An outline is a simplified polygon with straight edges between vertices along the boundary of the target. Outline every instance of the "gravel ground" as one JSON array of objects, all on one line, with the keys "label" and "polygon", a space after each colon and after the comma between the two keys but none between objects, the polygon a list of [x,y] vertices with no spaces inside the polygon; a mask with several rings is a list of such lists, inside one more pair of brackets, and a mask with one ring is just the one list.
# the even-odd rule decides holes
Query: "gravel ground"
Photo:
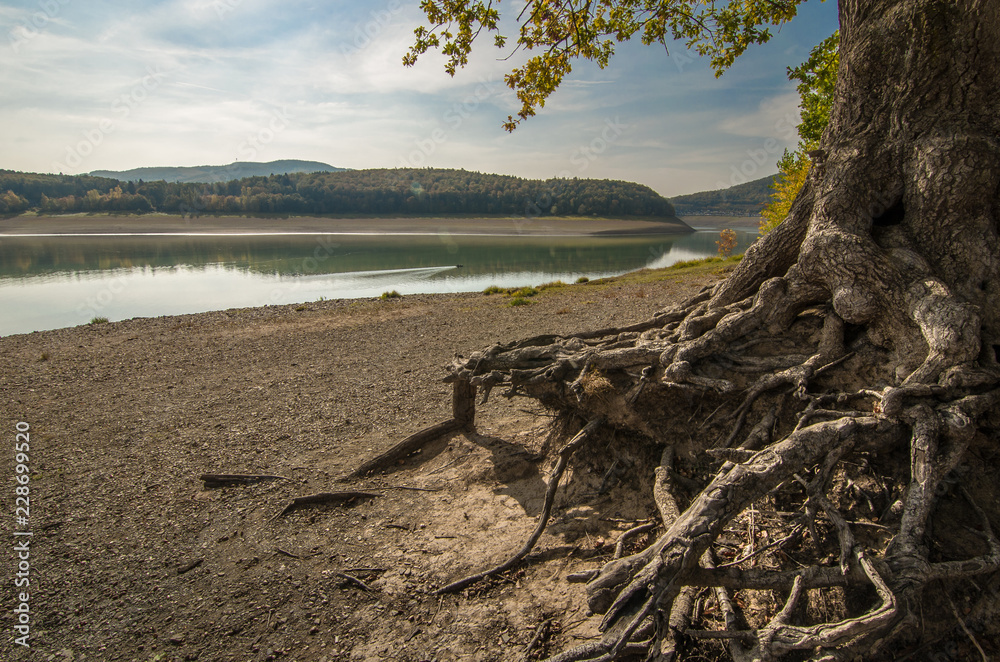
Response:
[{"label": "gravel ground", "polygon": [[[4,437],[13,448],[18,421],[30,425],[30,519],[14,530],[32,531],[27,590],[3,580],[3,605],[19,604],[21,590],[29,592],[31,650],[14,644],[15,613],[5,608],[0,653],[2,660],[517,660],[540,622],[553,617],[553,646],[566,646],[594,633],[579,586],[563,579],[651,510],[647,499],[587,499],[596,476],[571,475],[555,519],[540,543],[542,558],[500,581],[458,596],[432,597],[429,589],[503,559],[519,547],[534,525],[550,464],[543,454],[547,417],[495,396],[480,412],[477,433],[447,437],[388,474],[349,485],[336,478],[407,435],[450,416],[450,387],[441,381],[452,355],[536,334],[566,332],[635,322],[692,294],[719,277],[702,268],[548,289],[515,308],[504,295],[419,295],[387,300],[329,301],[102,324],[0,338],[0,379]],[[277,516],[294,496],[347,488],[380,495],[342,505],[316,505]],[[251,485],[206,489],[198,477],[204,473],[273,474],[284,478]],[[6,551],[0,562],[5,577],[15,577],[15,552]],[[1,499],[9,518],[15,513],[14,490],[8,488]],[[15,453],[5,451],[2,469],[14,477]]]}]

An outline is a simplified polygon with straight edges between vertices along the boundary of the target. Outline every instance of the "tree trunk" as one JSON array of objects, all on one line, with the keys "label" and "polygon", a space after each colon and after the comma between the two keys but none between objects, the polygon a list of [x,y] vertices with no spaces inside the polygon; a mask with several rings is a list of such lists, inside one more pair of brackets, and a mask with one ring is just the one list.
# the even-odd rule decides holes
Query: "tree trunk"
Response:
[{"label": "tree trunk", "polygon": [[[605,641],[557,656],[557,660],[616,659],[633,650],[641,623],[662,623],[684,586],[705,585],[699,562],[730,523],[761,498],[797,481],[805,488],[800,503],[817,555],[811,567],[736,579],[716,575],[720,587],[793,587],[784,607],[765,625],[726,634],[734,660],[765,660],[795,649],[849,657],[911,631],[911,614],[926,584],[937,578],[961,579],[1000,568],[1000,546],[989,525],[1000,509],[994,500],[983,513],[970,495],[965,511],[976,512],[985,542],[965,559],[930,558],[929,523],[945,477],[961,463],[969,445],[996,445],[1000,391],[1000,0],[841,0],[840,69],[835,104],[809,179],[785,222],[750,249],[736,271],[717,288],[641,325],[562,338],[543,337],[491,348],[451,367],[455,376],[485,389],[507,384],[509,394],[528,395],[566,413],[630,430],[657,443],[676,443],[702,405],[724,413],[705,422],[694,450],[706,450],[717,443],[710,431],[727,426],[725,445],[737,445],[702,491],[650,549],[606,565],[587,587],[592,610],[605,614]],[[853,474],[845,460],[876,449],[901,458],[899,506],[892,541],[869,560],[842,510],[849,507],[832,484]],[[830,576],[818,556],[827,539],[838,549],[844,585],[871,587],[869,606],[841,622],[795,624],[800,590]],[[830,530],[818,541],[814,518],[822,510]]]}]

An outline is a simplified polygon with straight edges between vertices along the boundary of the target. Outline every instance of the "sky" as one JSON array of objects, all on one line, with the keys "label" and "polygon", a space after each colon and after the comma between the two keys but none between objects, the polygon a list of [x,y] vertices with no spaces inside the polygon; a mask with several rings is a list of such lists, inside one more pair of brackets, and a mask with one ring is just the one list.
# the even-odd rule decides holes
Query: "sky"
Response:
[{"label": "sky", "polygon": [[[677,44],[670,47],[621,44],[606,70],[582,60],[538,114],[509,135],[500,125],[520,107],[502,78],[524,55],[494,48],[491,38],[482,40],[466,68],[449,78],[438,53],[423,55],[414,68],[402,67],[401,60],[423,18],[417,0],[330,1],[286,0],[27,0],[0,4],[0,169],[71,174],[152,166],[224,165],[234,161],[313,160],[344,168],[443,167],[536,178],[567,177],[618,179],[642,183],[667,196],[726,187],[774,173],[782,151],[797,142],[798,96],[785,68],[801,63],[813,47],[837,28],[835,1],[808,0],[768,44],[752,48],[718,80],[706,61]],[[501,2],[507,36],[523,0]]]}]

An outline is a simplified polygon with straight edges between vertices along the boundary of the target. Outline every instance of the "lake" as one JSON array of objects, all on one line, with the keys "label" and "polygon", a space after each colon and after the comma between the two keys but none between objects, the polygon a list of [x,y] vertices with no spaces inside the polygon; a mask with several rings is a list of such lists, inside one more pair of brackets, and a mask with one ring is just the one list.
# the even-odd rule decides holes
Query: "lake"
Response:
[{"label": "lake", "polygon": [[[493,284],[505,287],[531,285],[557,280],[571,283],[581,277],[600,278],[717,254],[717,229],[680,235],[612,236],[498,236],[448,234],[384,235],[329,234],[109,236],[0,236],[0,336],[85,324],[97,316],[117,320],[329,299],[375,297],[391,289],[403,294],[479,291]],[[756,231],[738,228],[738,251],[744,250],[756,238]]]}]

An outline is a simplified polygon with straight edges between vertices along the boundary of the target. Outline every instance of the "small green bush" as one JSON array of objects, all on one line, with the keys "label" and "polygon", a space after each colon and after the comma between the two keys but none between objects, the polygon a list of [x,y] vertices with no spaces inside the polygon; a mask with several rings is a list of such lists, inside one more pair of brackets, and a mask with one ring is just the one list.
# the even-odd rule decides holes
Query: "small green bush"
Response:
[{"label": "small green bush", "polygon": [[499,294],[507,292],[505,289],[499,286],[495,285],[491,285],[483,290],[483,295]]},{"label": "small green bush", "polygon": [[109,319],[107,317],[99,316],[91,319],[89,323],[91,325],[104,324],[109,322]]},{"label": "small green bush", "polygon": [[532,302],[528,299],[521,296],[515,296],[510,300],[509,305],[512,306],[517,306],[530,305]]},{"label": "small green bush", "polygon": [[541,291],[557,287],[565,286],[567,284],[560,280],[558,280],[545,283],[537,286],[536,290]]},{"label": "small green bush", "polygon": [[578,284],[588,283],[590,279],[589,278],[585,276],[580,276],[575,282]]},{"label": "small green bush", "polygon": [[396,298],[401,298],[402,296],[398,291],[394,290],[388,291],[382,293],[380,297],[381,300],[386,300]]},{"label": "small green bush", "polygon": [[529,287],[515,288],[511,288],[508,292],[516,298],[522,298],[535,296],[540,291],[534,287],[527,286]]}]

